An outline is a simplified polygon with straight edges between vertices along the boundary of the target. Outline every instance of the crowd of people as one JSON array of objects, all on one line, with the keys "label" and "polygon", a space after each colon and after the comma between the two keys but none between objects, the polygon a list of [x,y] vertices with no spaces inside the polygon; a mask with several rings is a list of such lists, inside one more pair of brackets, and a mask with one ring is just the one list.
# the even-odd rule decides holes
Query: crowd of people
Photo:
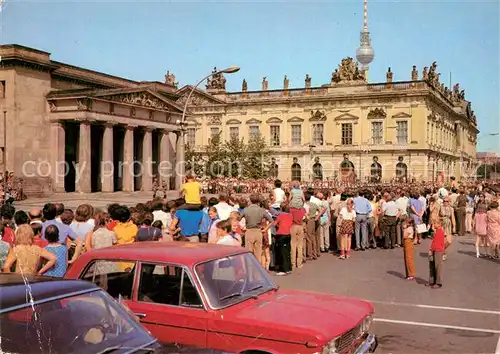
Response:
[{"label": "crowd of people", "polygon": [[1,222],[0,227],[0,264],[4,272],[58,276],[64,276],[67,268],[81,253],[104,247],[146,241],[175,242],[205,242],[246,248],[254,254],[264,268],[279,275],[287,275],[311,261],[328,254],[334,254],[341,260],[349,260],[355,252],[381,248],[386,249],[403,248],[407,279],[411,280],[415,278],[414,250],[426,236],[433,239],[429,250],[429,263],[431,270],[430,286],[438,287],[442,285],[441,267],[454,235],[476,234],[476,257],[499,258],[500,232],[499,185],[476,183],[461,185],[453,179],[450,185],[422,184],[393,185],[390,189],[380,184],[332,188],[317,184],[316,188],[302,185],[297,181],[273,181],[273,188],[240,190],[241,194],[220,193],[217,197],[203,197],[204,187],[193,175],[188,175],[177,199],[167,200],[159,198],[130,207],[113,203],[104,210],[95,210],[91,205],[83,204],[74,211],[66,208],[60,203],[48,203],[41,209],[32,209],[27,213],[21,210],[16,211],[12,204],[4,204],[0,209]]}]

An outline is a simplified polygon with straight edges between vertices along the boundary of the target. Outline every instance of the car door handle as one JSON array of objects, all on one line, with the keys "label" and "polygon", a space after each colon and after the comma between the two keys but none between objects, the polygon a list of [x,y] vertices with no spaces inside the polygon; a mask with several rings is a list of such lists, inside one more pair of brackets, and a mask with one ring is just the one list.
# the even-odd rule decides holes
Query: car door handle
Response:
[{"label": "car door handle", "polygon": [[136,316],[140,319],[142,319],[146,317],[147,315],[143,313],[135,313]]}]

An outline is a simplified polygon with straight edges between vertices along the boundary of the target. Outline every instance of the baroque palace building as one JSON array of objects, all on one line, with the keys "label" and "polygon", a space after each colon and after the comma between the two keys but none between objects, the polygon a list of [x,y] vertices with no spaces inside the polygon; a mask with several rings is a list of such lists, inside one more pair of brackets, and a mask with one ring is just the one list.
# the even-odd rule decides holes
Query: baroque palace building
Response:
[{"label": "baroque palace building", "polygon": [[[214,76],[208,81],[207,90],[196,90],[192,100],[188,102],[189,116],[184,127],[187,143],[202,152],[212,136],[221,133],[222,139],[241,138],[247,141],[253,135],[261,134],[269,144],[272,154],[270,174],[283,179],[313,180],[318,178],[336,180],[348,178],[345,174],[346,167],[353,167],[357,179],[361,181],[387,181],[396,178],[407,180],[434,180],[474,175],[476,163],[477,119],[458,84],[450,89],[440,82],[436,62],[424,68],[420,76],[415,65],[409,72],[409,81],[393,82],[393,74],[389,68],[384,83],[367,83],[364,72],[352,58],[344,58],[334,72],[329,83],[318,87],[311,87],[311,77],[306,75],[303,88],[289,88],[289,81],[285,75],[282,89],[269,90],[267,79],[263,78],[261,91],[248,91],[245,79],[240,92],[225,92],[225,78],[214,69]],[[192,88],[187,86],[179,90],[180,97],[176,103],[185,103],[186,94]]]}]

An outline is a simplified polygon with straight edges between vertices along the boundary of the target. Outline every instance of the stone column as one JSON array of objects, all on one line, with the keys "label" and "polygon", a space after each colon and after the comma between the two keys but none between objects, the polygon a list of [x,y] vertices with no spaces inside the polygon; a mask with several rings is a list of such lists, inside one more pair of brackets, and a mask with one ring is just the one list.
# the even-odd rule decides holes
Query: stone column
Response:
[{"label": "stone column", "polygon": [[182,129],[181,131],[177,133],[176,150],[176,163],[175,170],[177,175],[176,178],[176,190],[180,190],[181,186],[184,182],[185,168],[185,143],[184,141],[185,133]]},{"label": "stone column", "polygon": [[133,134],[135,127],[129,125],[125,127],[124,145],[123,152],[123,165],[122,169],[123,179],[123,191],[128,192],[134,192],[134,141]]},{"label": "stone column", "polygon": [[101,186],[102,192],[114,192],[114,163],[113,140],[113,124],[107,123],[104,126],[101,160]]},{"label": "stone column", "polygon": [[65,156],[65,127],[63,122],[56,122],[52,124],[51,130],[52,128],[53,149],[55,165],[53,170],[54,172],[53,174],[54,192],[59,193],[65,192],[65,173],[66,171],[65,167],[66,163]]},{"label": "stone column", "polygon": [[77,191],[84,193],[91,193],[91,121],[82,121],[80,124],[79,134],[79,138],[78,165],[78,169],[76,175]]},{"label": "stone column", "polygon": [[170,190],[170,178],[173,172],[172,165],[170,157],[170,150],[169,143],[170,145],[169,131],[160,131],[159,152],[159,165],[158,170],[160,181],[161,187],[166,190]]},{"label": "stone column", "polygon": [[153,173],[152,164],[152,159],[153,155],[152,148],[152,128],[146,127],[144,130],[144,134],[142,144],[142,183],[141,190],[148,192],[152,190],[152,177]]}]

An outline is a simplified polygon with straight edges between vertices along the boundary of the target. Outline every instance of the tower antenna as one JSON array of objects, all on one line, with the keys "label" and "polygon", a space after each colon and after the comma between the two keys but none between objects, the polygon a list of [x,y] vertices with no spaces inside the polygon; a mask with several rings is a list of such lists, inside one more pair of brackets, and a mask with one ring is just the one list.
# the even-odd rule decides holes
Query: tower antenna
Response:
[{"label": "tower antenna", "polygon": [[365,73],[365,78],[368,79],[367,75],[368,73],[369,64],[373,61],[374,57],[374,51],[371,45],[370,34],[368,27],[368,0],[364,0],[363,23],[363,27],[360,33],[360,46],[356,52],[356,57],[358,61],[362,66],[362,69]]}]

